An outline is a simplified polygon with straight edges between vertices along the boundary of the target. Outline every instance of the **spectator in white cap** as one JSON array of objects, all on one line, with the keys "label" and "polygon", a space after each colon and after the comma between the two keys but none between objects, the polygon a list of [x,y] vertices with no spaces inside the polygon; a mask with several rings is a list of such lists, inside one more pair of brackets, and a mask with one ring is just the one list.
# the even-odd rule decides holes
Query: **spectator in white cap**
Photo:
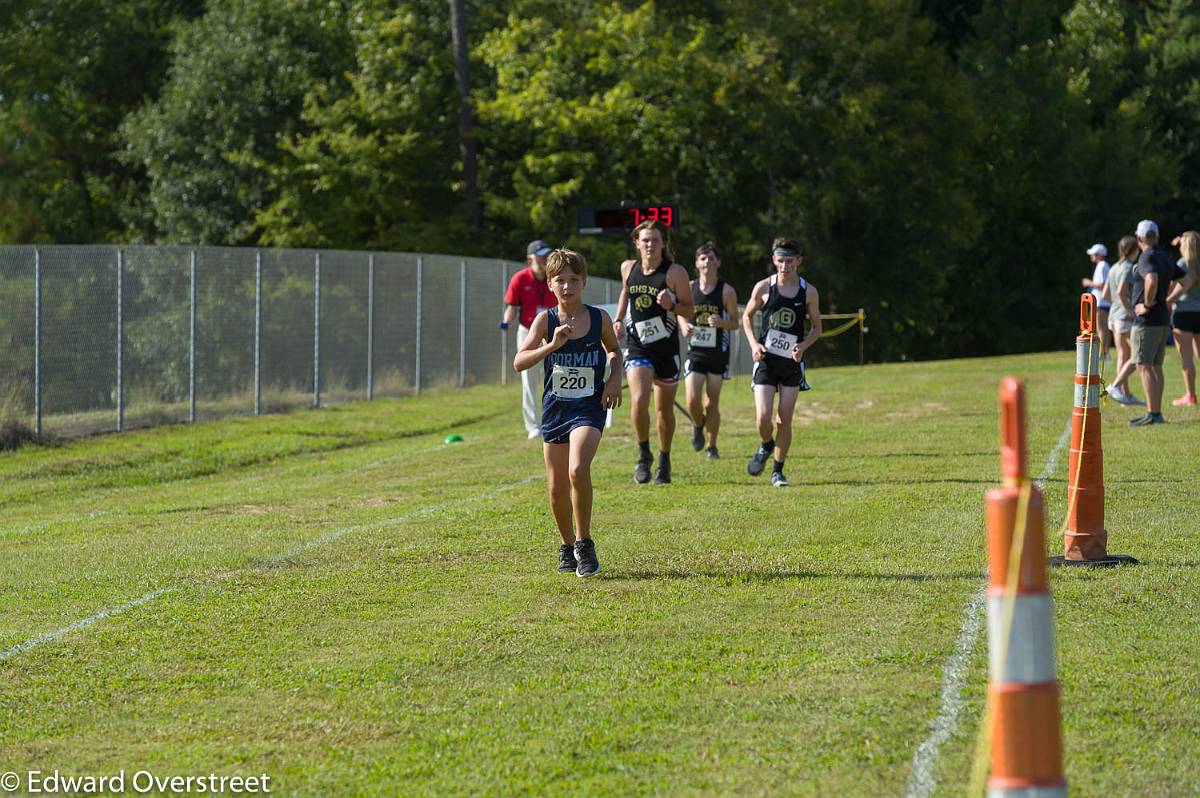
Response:
[{"label": "spectator in white cap", "polygon": [[1131,426],[1141,426],[1166,422],[1161,413],[1161,404],[1164,387],[1163,362],[1169,331],[1170,313],[1166,299],[1173,289],[1172,283],[1178,281],[1181,285],[1180,291],[1186,291],[1192,282],[1187,272],[1158,247],[1159,231],[1155,221],[1146,219],[1137,224],[1136,235],[1142,253],[1132,275],[1131,300],[1135,313],[1131,338],[1133,356],[1145,393],[1147,404],[1147,414],[1129,422]]},{"label": "spectator in white cap", "polygon": [[[543,240],[534,240],[527,245],[526,268],[515,273],[509,283],[504,300],[506,306],[500,330],[508,330],[513,321],[519,321],[517,332],[517,348],[522,347],[534,319],[542,310],[557,306],[557,300],[549,288],[546,273],[546,260],[552,249]],[[540,418],[541,414],[540,379],[534,379],[534,369],[528,369],[522,372],[523,421],[529,439],[541,438]]]},{"label": "spectator in white cap", "polygon": [[1097,302],[1097,316],[1096,323],[1100,330],[1101,344],[1101,358],[1107,357],[1108,348],[1112,346],[1112,337],[1108,322],[1110,307],[1110,301],[1105,298],[1103,290],[1108,279],[1110,269],[1110,265],[1107,261],[1107,250],[1105,244],[1097,243],[1087,249],[1086,253],[1091,259],[1095,266],[1092,277],[1081,279],[1082,286],[1090,289]]}]

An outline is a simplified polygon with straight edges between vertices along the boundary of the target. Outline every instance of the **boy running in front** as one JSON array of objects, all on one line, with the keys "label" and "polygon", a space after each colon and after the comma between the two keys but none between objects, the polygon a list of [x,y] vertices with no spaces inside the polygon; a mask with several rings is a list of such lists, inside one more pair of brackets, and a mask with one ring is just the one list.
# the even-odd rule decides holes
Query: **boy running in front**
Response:
[{"label": "boy running in front", "polygon": [[[514,359],[514,368],[519,373],[543,362],[542,430],[550,505],[561,540],[558,571],[575,573],[580,577],[592,577],[601,570],[590,533],[593,492],[590,467],[599,445],[607,410],[621,405],[622,357],[611,320],[604,310],[581,303],[588,266],[582,255],[564,248],[551,251],[546,263],[546,276],[559,305],[538,314]],[[610,378],[605,380],[606,365]]]},{"label": "boy running in front", "polygon": [[[747,464],[747,472],[754,477],[763,472],[767,458],[773,454],[775,462],[770,484],[775,487],[785,487],[789,484],[783,473],[785,459],[790,448],[794,410],[799,391],[810,389],[806,381],[804,354],[821,335],[818,290],[796,273],[803,260],[801,246],[792,239],[776,238],[772,245],[772,260],[776,274],[755,284],[742,318],[743,330],[749,342],[755,363],[752,377],[758,430],[762,443]],[[761,309],[763,316],[760,334],[753,330],[753,317]],[[776,393],[779,397],[778,413],[773,420],[773,406]],[[806,314],[811,324],[808,334],[804,336],[804,322]]]},{"label": "boy running in front", "polygon": [[685,367],[685,389],[688,411],[693,424],[692,447],[697,452],[705,448],[705,435],[707,431],[707,460],[718,460],[717,438],[720,424],[719,400],[723,381],[730,379],[729,367],[731,332],[740,326],[735,289],[719,278],[720,259],[714,243],[709,241],[697,248],[695,264],[699,277],[691,283],[695,324],[685,318],[679,318],[680,331],[688,340],[688,357]]}]

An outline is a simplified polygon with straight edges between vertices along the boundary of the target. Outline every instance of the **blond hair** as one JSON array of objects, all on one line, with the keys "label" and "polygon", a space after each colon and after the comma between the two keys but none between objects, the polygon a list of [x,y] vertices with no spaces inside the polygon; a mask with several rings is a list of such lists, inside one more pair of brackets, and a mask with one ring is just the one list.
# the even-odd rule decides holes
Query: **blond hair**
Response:
[{"label": "blond hair", "polygon": [[586,281],[587,277],[587,264],[584,256],[577,252],[564,248],[560,248],[552,251],[547,257],[545,269],[548,281],[567,271],[579,275]]},{"label": "blond hair", "polygon": [[1189,273],[1195,278],[1198,269],[1200,269],[1200,233],[1190,230],[1182,233],[1180,247],[1183,258],[1187,261]]}]

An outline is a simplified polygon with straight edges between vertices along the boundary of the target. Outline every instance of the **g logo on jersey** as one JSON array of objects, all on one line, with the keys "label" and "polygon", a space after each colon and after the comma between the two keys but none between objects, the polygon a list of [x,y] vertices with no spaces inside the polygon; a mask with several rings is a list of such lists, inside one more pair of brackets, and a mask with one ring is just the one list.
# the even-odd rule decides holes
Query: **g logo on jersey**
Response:
[{"label": "g logo on jersey", "polygon": [[769,317],[769,326],[776,329],[788,329],[792,327],[796,320],[795,313],[791,308],[782,308]]},{"label": "g logo on jersey", "polygon": [[650,308],[654,303],[654,297],[647,294],[643,294],[636,297],[635,302],[635,307],[640,311],[644,311]]}]

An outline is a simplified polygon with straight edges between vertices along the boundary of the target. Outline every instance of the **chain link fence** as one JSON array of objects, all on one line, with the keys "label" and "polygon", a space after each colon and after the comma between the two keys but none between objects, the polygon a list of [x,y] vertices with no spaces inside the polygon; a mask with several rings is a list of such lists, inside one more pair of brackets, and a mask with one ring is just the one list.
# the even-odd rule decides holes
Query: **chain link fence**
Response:
[{"label": "chain link fence", "polygon": [[[516,331],[498,331],[506,285],[522,263],[431,254],[218,248],[70,246],[0,247],[0,421],[27,425],[39,439],[69,437],[240,414],[256,414],[378,397],[410,395],[436,386],[462,386],[511,380]],[[616,304],[620,288],[617,280],[590,278],[583,299],[590,304]],[[734,373],[748,374],[751,363],[741,335],[733,336]]]}]

